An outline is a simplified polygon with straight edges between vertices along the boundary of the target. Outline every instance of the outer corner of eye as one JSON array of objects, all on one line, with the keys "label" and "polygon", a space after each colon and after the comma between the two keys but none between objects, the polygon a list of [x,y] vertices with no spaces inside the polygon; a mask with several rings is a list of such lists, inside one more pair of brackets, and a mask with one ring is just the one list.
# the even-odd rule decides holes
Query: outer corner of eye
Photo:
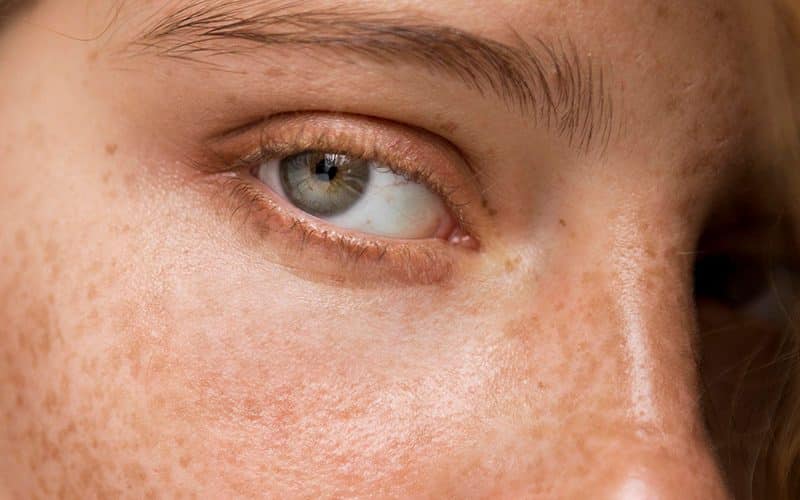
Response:
[{"label": "outer corner of eye", "polygon": [[284,198],[297,209],[338,228],[391,239],[406,240],[438,239],[460,247],[477,248],[477,241],[465,231],[439,195],[422,183],[413,181],[381,163],[342,154],[308,151],[293,155],[263,161],[257,170],[257,178],[273,191]]},{"label": "outer corner of eye", "polygon": [[452,232],[449,235],[446,239],[450,244],[470,250],[476,251],[480,249],[480,241],[467,232],[458,224]]}]

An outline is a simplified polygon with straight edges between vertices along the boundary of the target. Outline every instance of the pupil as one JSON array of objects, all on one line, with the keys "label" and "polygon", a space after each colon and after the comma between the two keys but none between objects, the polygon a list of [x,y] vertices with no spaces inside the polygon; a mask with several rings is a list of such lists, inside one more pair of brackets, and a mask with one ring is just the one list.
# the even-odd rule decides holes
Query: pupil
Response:
[{"label": "pupil", "polygon": [[329,155],[325,155],[315,166],[315,175],[322,180],[330,182],[334,180],[338,172],[338,167],[336,166],[335,159]]}]

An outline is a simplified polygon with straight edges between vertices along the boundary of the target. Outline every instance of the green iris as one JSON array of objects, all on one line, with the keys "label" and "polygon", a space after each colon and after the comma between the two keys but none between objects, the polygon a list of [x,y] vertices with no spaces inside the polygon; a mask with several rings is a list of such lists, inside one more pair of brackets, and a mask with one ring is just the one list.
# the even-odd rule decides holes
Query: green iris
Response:
[{"label": "green iris", "polygon": [[315,216],[331,216],[340,214],[351,208],[362,198],[370,179],[371,171],[370,162],[345,155],[319,152],[304,152],[299,154],[287,157],[281,160],[279,169],[282,186],[289,200],[300,209]]}]

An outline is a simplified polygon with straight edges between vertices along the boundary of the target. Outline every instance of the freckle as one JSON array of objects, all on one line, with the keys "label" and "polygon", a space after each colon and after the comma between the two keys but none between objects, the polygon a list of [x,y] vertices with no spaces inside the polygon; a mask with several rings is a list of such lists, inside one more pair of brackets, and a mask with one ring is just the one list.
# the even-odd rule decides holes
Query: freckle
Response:
[{"label": "freckle", "polygon": [[50,276],[52,280],[56,280],[59,278],[60,274],[61,268],[58,264],[54,263],[51,268],[50,272]]},{"label": "freckle", "polygon": [[179,459],[179,463],[182,468],[187,468],[191,461],[191,459],[188,455],[184,455]]},{"label": "freckle", "polygon": [[714,11],[714,18],[717,22],[722,23],[726,21],[727,19],[727,13],[725,12],[721,9],[718,9]]},{"label": "freckle", "polygon": [[533,315],[527,318],[518,319],[509,321],[505,326],[504,329],[505,338],[511,340],[518,340],[526,344],[530,341],[531,334],[541,329],[540,321],[538,315]]},{"label": "freckle", "polygon": [[656,14],[657,18],[664,20],[665,20],[670,17],[670,11],[668,7],[664,5],[660,5],[657,9]]},{"label": "freckle", "polygon": [[27,239],[24,230],[20,229],[16,231],[15,236],[16,245],[18,250],[23,251],[27,250]]},{"label": "freckle", "polygon": [[89,62],[94,62],[98,59],[99,53],[97,50],[93,50],[88,53],[87,58]]},{"label": "freckle", "polygon": [[131,187],[132,189],[136,182],[136,176],[133,174],[126,174],[123,179],[124,184],[130,189]]},{"label": "freckle", "polygon": [[135,463],[132,463],[125,466],[124,472],[127,477],[129,484],[135,485],[136,484],[140,484],[146,480],[147,475],[143,467],[139,464]]},{"label": "freckle", "polygon": [[111,172],[106,171],[108,172],[104,172],[101,178],[101,180],[104,184],[108,184],[110,182],[112,174],[111,173]]},{"label": "freckle", "polygon": [[265,75],[268,77],[277,79],[281,78],[285,78],[287,76],[285,71],[277,67],[273,67],[265,71]]},{"label": "freckle", "polygon": [[87,299],[92,300],[96,298],[97,296],[97,290],[95,285],[90,285],[87,291]]},{"label": "freckle", "polygon": [[565,220],[563,219],[559,219],[559,224],[563,227],[567,227],[567,224]]},{"label": "freckle", "polygon": [[44,256],[46,262],[51,263],[55,260],[58,254],[59,249],[58,244],[53,240],[51,240],[46,243],[44,251],[45,251]]},{"label": "freckle", "polygon": [[44,403],[44,407],[48,414],[55,414],[56,410],[58,406],[58,398],[53,390],[48,390],[48,391],[45,397]]},{"label": "freckle", "polygon": [[446,121],[441,124],[441,129],[445,132],[447,133],[452,134],[458,130],[459,126],[456,122],[452,121]]},{"label": "freckle", "polygon": [[488,200],[484,196],[481,200],[481,204],[484,209],[487,210],[488,214],[492,217],[496,216],[498,212],[494,208],[490,207]]},{"label": "freckle", "polygon": [[243,407],[244,413],[245,418],[252,421],[256,421],[261,419],[261,415],[260,406],[257,401],[251,398],[247,398],[243,403]]},{"label": "freckle", "polygon": [[508,258],[505,262],[505,268],[506,272],[513,272],[517,267],[517,262],[513,260],[509,259]]},{"label": "freckle", "polygon": [[111,143],[105,146],[105,150],[108,156],[114,156],[117,151],[119,145]]},{"label": "freckle", "polygon": [[668,100],[666,104],[666,109],[669,113],[673,113],[679,110],[679,101],[676,96],[671,96]]}]

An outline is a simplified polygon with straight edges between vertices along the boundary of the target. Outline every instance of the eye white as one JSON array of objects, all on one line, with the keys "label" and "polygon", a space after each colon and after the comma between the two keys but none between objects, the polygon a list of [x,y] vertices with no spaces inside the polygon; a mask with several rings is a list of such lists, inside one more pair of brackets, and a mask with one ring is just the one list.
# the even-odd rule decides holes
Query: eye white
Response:
[{"label": "eye white", "polygon": [[[337,227],[385,237],[401,239],[422,239],[435,237],[451,218],[441,198],[423,185],[409,180],[377,162],[370,162],[371,174],[364,192],[356,203],[344,212],[332,216],[319,218]],[[280,178],[280,159],[272,159],[262,164],[258,172],[258,178],[279,195],[288,199]]]}]

